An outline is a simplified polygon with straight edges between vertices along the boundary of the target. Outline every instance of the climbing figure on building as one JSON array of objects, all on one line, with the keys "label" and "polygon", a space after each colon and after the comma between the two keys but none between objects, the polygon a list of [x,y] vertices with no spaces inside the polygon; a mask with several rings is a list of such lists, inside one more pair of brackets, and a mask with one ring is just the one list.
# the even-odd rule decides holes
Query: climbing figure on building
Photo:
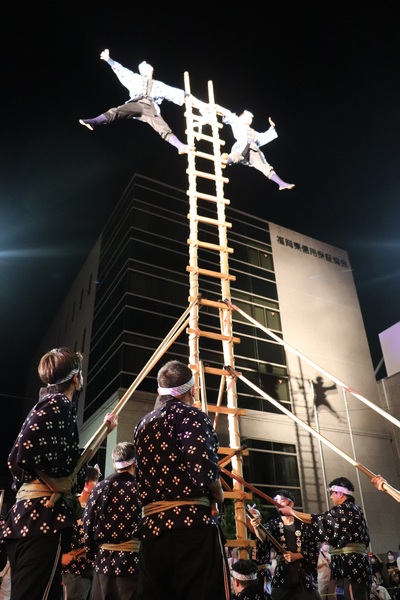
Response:
[{"label": "climbing figure on building", "polygon": [[278,137],[275,127],[275,124],[269,116],[270,128],[264,132],[258,132],[251,128],[251,126],[254,116],[250,111],[245,110],[239,115],[223,109],[223,123],[231,126],[232,132],[236,141],[229,154],[226,153],[222,154],[222,160],[224,165],[241,164],[255,168],[261,172],[269,179],[275,182],[279,186],[279,190],[292,189],[296,185],[292,183],[287,183],[278,176],[273,167],[269,164],[260,148]]},{"label": "climbing figure on building", "polygon": [[100,53],[100,58],[109,64],[119,80],[129,91],[129,100],[124,104],[110,109],[94,118],[80,119],[79,123],[91,130],[100,125],[105,125],[119,120],[136,119],[148,124],[166,141],[176,148],[180,154],[188,153],[188,145],[180,141],[163,118],[160,111],[160,106],[163,100],[168,100],[182,107],[186,95],[184,91],[170,86],[160,81],[153,79],[154,68],[144,60],[138,66],[139,74],[124,67],[110,57],[109,50],[105,49]]}]

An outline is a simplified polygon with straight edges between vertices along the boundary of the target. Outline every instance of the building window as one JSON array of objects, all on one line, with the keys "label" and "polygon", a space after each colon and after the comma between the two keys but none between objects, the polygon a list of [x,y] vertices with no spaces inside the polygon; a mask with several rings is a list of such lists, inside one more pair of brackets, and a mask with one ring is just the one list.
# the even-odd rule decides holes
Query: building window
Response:
[{"label": "building window", "polygon": [[[295,445],[254,439],[245,439],[241,442],[246,444],[249,450],[249,455],[244,457],[243,468],[244,476],[245,480],[249,482],[267,495],[273,497],[279,489],[286,489],[290,491],[294,494],[296,507],[302,507],[302,501],[297,454]],[[266,502],[261,497],[261,502]]]}]

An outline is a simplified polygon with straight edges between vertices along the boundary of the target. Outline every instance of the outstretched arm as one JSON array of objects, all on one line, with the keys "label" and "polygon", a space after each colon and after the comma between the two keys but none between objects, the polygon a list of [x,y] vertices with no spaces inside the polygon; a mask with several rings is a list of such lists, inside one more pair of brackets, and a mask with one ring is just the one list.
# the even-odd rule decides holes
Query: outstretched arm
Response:
[{"label": "outstretched arm", "polygon": [[387,480],[382,477],[380,474],[374,476],[371,480],[372,483],[378,490],[388,492],[396,501],[400,502],[400,491],[394,488],[388,484]]},{"label": "outstretched arm", "polygon": [[295,510],[291,507],[287,506],[283,507],[278,508],[282,514],[286,516],[293,516],[303,522],[307,524],[311,524],[311,518],[312,520],[311,514],[307,513],[303,513]]}]

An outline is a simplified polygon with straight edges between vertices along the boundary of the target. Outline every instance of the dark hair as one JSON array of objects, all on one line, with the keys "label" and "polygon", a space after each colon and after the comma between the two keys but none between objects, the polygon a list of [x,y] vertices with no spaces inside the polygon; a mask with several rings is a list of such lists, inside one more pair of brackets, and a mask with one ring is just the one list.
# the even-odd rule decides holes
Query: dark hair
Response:
[{"label": "dark hair", "polygon": [[[49,386],[56,385],[61,392],[68,388],[74,375],[82,370],[83,355],[78,352],[74,352],[67,348],[63,348],[53,349],[44,355],[41,359],[38,366],[38,373],[42,382]],[[71,371],[75,371],[67,381],[61,381],[70,375]]]},{"label": "dark hair", "polygon": [[168,362],[158,371],[157,378],[158,385],[161,387],[168,388],[177,387],[182,385],[188,382],[191,378],[193,374],[191,370],[188,366],[181,362],[177,360],[173,360]]},{"label": "dark hair", "polygon": [[[346,488],[351,492],[354,492],[354,486],[352,482],[348,479],[345,477],[339,477],[330,482],[328,487],[330,488],[335,485],[340,486]],[[353,495],[348,495],[346,496],[353,499]]]},{"label": "dark hair", "polygon": [[112,451],[112,458],[113,462],[120,462],[132,460],[134,457],[134,444],[130,442],[122,442],[117,444]]},{"label": "dark hair", "polygon": [[284,489],[281,489],[274,493],[274,498],[279,495],[280,496],[282,496],[291,501],[295,502],[295,497],[293,493],[288,490]]},{"label": "dark hair", "polygon": [[95,467],[87,464],[86,468],[85,481],[93,481],[97,482],[101,475],[100,471]]},{"label": "dark hair", "polygon": [[[253,561],[249,559],[240,559],[233,563],[231,569],[241,575],[250,575],[258,573],[258,569],[257,564]],[[258,579],[254,579],[252,580],[239,580],[243,587],[247,587],[254,584]]]}]

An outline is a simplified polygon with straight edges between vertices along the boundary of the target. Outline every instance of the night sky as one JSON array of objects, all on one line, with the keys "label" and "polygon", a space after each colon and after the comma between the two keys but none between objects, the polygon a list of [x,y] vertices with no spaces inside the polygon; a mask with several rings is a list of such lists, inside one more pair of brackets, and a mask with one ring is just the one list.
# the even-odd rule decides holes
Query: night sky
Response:
[{"label": "night sky", "polygon": [[[257,2],[253,9],[237,9],[240,4],[205,0],[199,3],[183,2],[85,2],[77,9],[72,2],[8,2],[1,15],[1,96],[2,108],[0,202],[0,332],[2,344],[0,380],[0,399],[24,394],[27,363],[113,209],[135,172],[187,190],[186,160],[145,124],[133,120],[90,131],[78,124],[78,119],[94,116],[129,99],[126,91],[99,54],[108,47],[112,58],[135,71],[143,59],[155,66],[155,78],[182,89],[184,72],[189,71],[193,95],[207,101],[207,81],[212,79],[217,103],[238,113],[247,108],[255,114],[254,129],[267,130],[269,115],[275,122],[279,138],[263,148],[267,158],[282,178],[296,184],[295,190],[279,192],[277,186],[252,169],[237,165],[226,170],[230,180],[224,191],[234,207],[346,250],[350,258],[375,368],[381,357],[378,334],[400,320],[399,300],[400,284],[400,179],[399,164],[400,102],[398,2],[372,1]],[[184,109],[165,101],[161,112],[179,138],[185,135]],[[220,133],[230,147],[233,141],[229,127]],[[21,401],[14,398],[15,412]]]}]

